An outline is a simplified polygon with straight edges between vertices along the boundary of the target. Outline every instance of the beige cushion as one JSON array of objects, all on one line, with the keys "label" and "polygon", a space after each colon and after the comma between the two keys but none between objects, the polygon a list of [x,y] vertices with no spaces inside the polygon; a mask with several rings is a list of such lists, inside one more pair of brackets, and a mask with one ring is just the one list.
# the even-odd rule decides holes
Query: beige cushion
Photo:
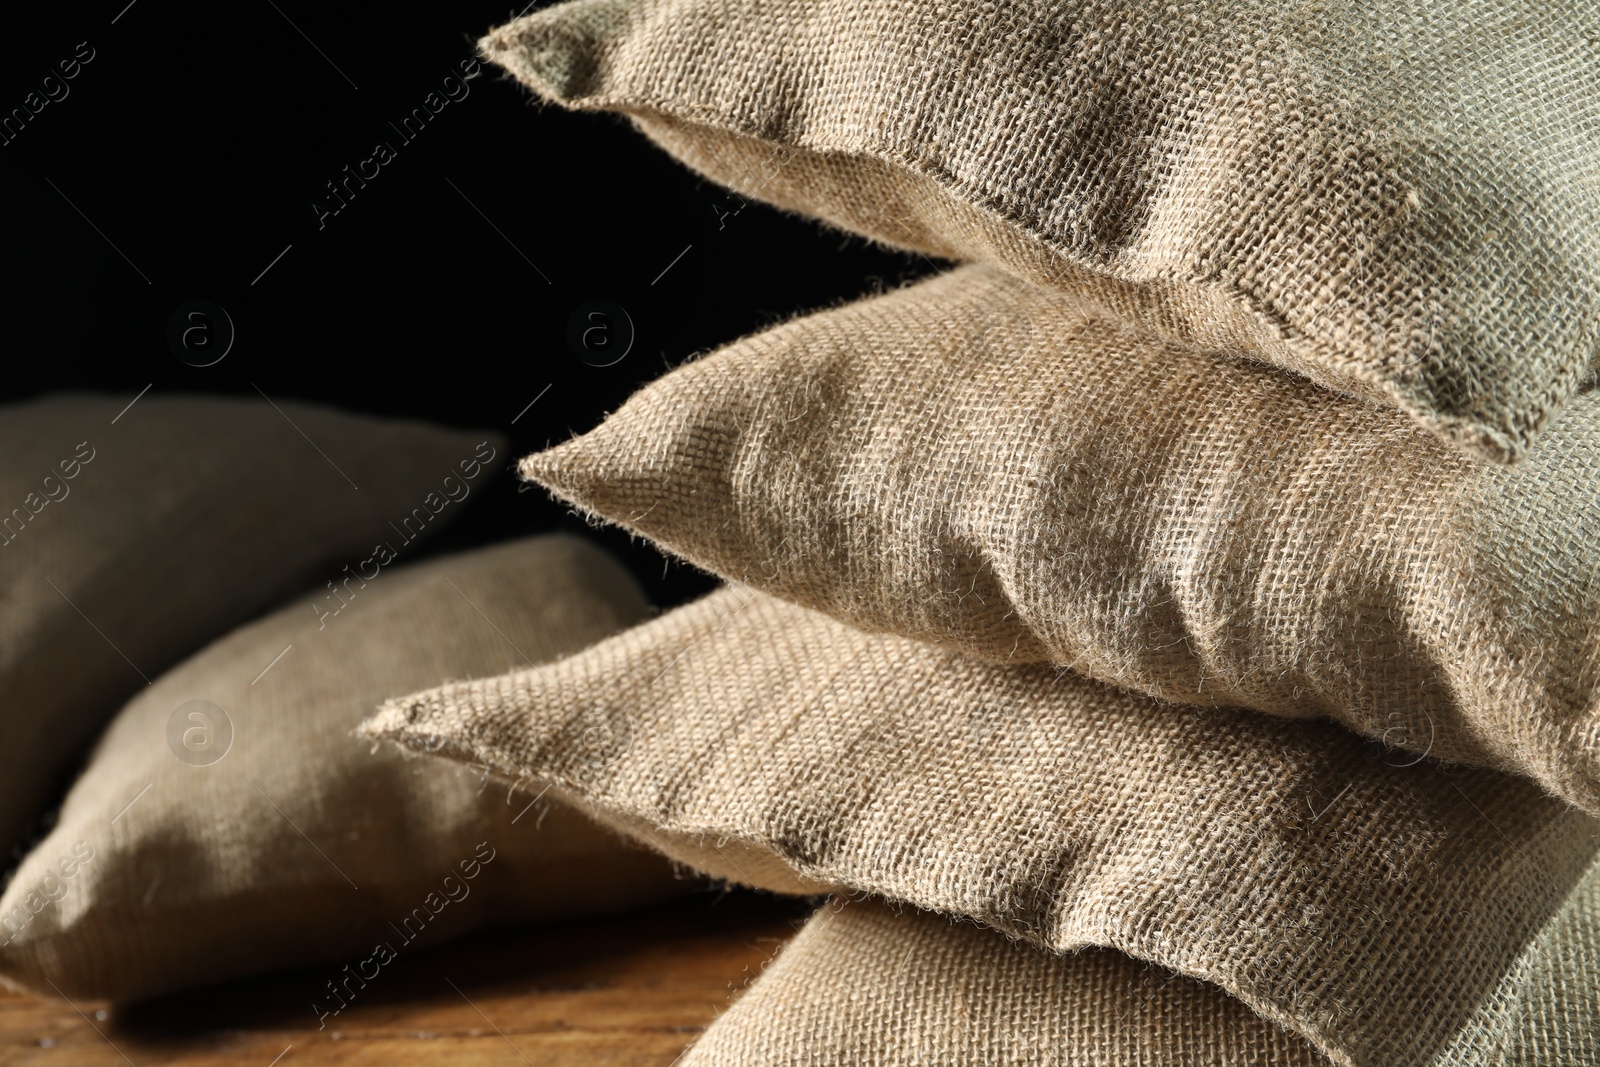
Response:
[{"label": "beige cushion", "polygon": [[[487,55],[540,95],[568,107],[619,111],[693,168],[741,194],[819,217],[887,244],[931,255],[992,261],[1024,277],[1058,284],[1127,318],[1208,347],[1244,349],[1331,387],[1395,406],[1464,448],[1505,461],[1519,456],[1577,390],[1595,357],[1600,315],[1600,9],[1582,0],[1373,0],[1336,4],[1206,0],[1173,6],[1164,0],[1017,0],[936,6],[914,0],[577,0],[517,19],[480,42]],[[707,197],[720,226],[736,226],[742,198]]]},{"label": "beige cushion", "polygon": [[[389,961],[379,945],[397,954],[487,925],[613,910],[673,893],[681,886],[666,863],[563,807],[485,780],[486,772],[374,748],[350,732],[387,694],[450,679],[485,675],[572,652],[642,617],[647,607],[637,587],[616,563],[583,541],[545,536],[379,573],[323,628],[312,608],[316,590],[213,644],[156,681],[117,716],[62,809],[58,825],[24,862],[0,901],[0,978],[39,993],[132,999],[280,967],[325,964],[335,988],[314,991],[324,1012],[361,993],[362,982],[346,987],[343,963],[369,979]],[[234,736],[218,760],[215,747],[186,762],[176,754],[225,734],[224,723],[189,719],[194,700],[220,706]]]},{"label": "beige cushion", "polygon": [[393,420],[383,421],[297,403],[151,395],[140,398],[67,395],[0,409],[0,736],[0,858],[19,842],[30,822],[54,801],[93,737],[127,698],[172,663],[297,588],[343,578],[343,566],[359,567],[380,541],[389,542],[403,559],[416,550],[404,540],[441,526],[467,505],[446,499],[476,493],[506,461],[503,438]]},{"label": "beige cushion", "polygon": [[1072,1067],[1327,1067],[1329,1061],[1296,1036],[1261,1018],[1211,985],[1139,963],[1112,950],[1089,948],[1065,955],[1048,953],[946,916],[867,900],[825,905],[683,1057],[680,1067],[923,1067],[929,1065],[1047,1064]]},{"label": "beige cushion", "polygon": [[363,730],[482,765],[575,802],[713,876],[788,892],[861,891],[978,921],[1047,949],[1102,946],[1214,985],[1343,1065],[1528,1066],[1600,1059],[1600,823],[1518,778],[1479,768],[1391,765],[1393,755],[1335,726],[1231,711],[1171,706],[1050,668],[991,665],[901,637],[866,635],[817,613],[733,587],[551,665],[438,689],[389,703]]},{"label": "beige cushion", "polygon": [[1580,396],[1518,466],[1477,464],[1392,413],[1328,393],[1265,366],[1221,359],[1126,326],[1086,304],[977,266],[878,298],[794,321],[678,369],[639,393],[596,431],[523,461],[521,470],[572,503],[647,536],[702,567],[868,629],[910,635],[1001,661],[1050,662],[1169,700],[1335,719],[1396,749],[1526,773],[1555,793],[1600,814],[1600,392]]}]

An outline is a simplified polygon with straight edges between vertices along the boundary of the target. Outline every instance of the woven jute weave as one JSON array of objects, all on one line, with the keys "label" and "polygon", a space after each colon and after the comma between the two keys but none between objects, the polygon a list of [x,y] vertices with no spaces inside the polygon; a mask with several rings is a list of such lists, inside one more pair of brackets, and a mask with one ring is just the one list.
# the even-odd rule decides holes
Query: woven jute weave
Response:
[{"label": "woven jute weave", "polygon": [[1068,296],[972,265],[885,296],[793,321],[677,369],[637,394],[595,431],[522,461],[521,472],[588,512],[613,521],[716,573],[863,627],[929,640],[999,661],[1046,661],[1169,700],[1336,719],[1397,749],[1526,773],[1555,793],[1600,814],[1600,392],[1581,395],[1522,463],[1509,467],[1473,462],[1393,412],[1329,393],[1283,372],[1162,341]]},{"label": "woven jute weave", "polygon": [[1326,1067],[1329,1062],[1298,1037],[1261,1018],[1213,986],[1142,964],[1111,950],[1089,948],[1065,956],[1042,951],[946,916],[871,901],[832,903],[819,911],[680,1061],[683,1067],[923,1067],[927,1065],[1032,1065],[1042,1067]]},{"label": "woven jute weave", "polygon": [[[1502,460],[1517,458],[1581,385],[1600,339],[1600,7],[1588,2],[1373,0],[1334,4],[1269,0],[1024,0],[932,5],[914,0],[577,0],[517,19],[480,42],[486,54],[543,97],[569,107],[619,111],[693,168],[734,190],[924,254],[996,262],[1025,277],[1063,285],[1126,318],[1207,347],[1243,348],[1325,385],[1394,405],[1464,448]],[[710,203],[724,223],[744,202],[737,196]]]},{"label": "woven jute weave", "polygon": [[[483,771],[380,749],[352,736],[351,730],[394,689],[485,675],[569,654],[641,618],[649,606],[622,566],[585,542],[561,536],[524,540],[340,583],[348,604],[335,617],[318,616],[327,589],[311,591],[282,610],[224,637],[158,679],[120,712],[68,796],[54,830],[27,856],[0,900],[0,980],[49,996],[137,999],[284,967],[326,964],[331,986],[307,981],[307,996],[329,1014],[362,993],[392,956],[486,926],[602,912],[668,896],[686,888],[664,860],[571,810],[485,781]],[[219,746],[185,761],[179,754],[190,740]]]},{"label": "woven jute weave", "polygon": [[[60,395],[0,409],[0,856],[9,857],[34,819],[53,803],[97,733],[129,697],[170,665],[303,585],[322,582],[368,554],[452,475],[461,480],[460,462],[471,462],[478,477],[461,482],[467,492],[491,478],[506,461],[504,439],[398,420],[380,420],[282,400],[163,396]],[[447,524],[457,507],[424,524],[412,523],[415,537]]]},{"label": "woven jute weave", "polygon": [[1054,951],[1099,945],[1212,984],[1345,1066],[1595,1063],[1600,990],[1600,875],[1593,874],[1600,823],[1519,778],[1483,768],[1390,765],[1391,752],[1328,723],[1288,722],[1246,712],[1169,706],[1062,671],[989,664],[902,637],[863,634],[822,614],[733,587],[548,666],[390,701],[362,731],[479,764],[573,802],[706,874],[784,892],[861,891],[964,917]]}]

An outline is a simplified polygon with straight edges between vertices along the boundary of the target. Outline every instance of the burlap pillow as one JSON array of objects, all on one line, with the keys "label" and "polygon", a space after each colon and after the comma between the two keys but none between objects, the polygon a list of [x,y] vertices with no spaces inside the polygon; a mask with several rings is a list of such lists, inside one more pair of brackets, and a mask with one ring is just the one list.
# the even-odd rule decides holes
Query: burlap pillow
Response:
[{"label": "burlap pillow", "polygon": [[373,748],[350,732],[387,694],[450,679],[483,675],[568,654],[642,617],[647,607],[632,579],[599,551],[571,538],[546,536],[383,573],[361,586],[342,613],[319,628],[315,592],[218,641],[158,680],[117,716],[64,805],[58,825],[23,863],[0,903],[0,978],[40,993],[130,999],[285,966],[326,963],[329,983],[308,985],[307,1007],[335,1015],[396,954],[489,924],[604,911],[663,896],[681,888],[665,862],[565,808],[485,782],[485,772]]},{"label": "burlap pillow", "polygon": [[[894,246],[946,257],[990,260],[1026,277],[1059,284],[1121,315],[1203,346],[1245,348],[1325,385],[1392,404],[1460,446],[1502,460],[1516,459],[1581,385],[1600,336],[1600,8],[1581,2],[1391,0],[1316,6],[1257,0],[1170,5],[1163,0],[1020,0],[936,7],[913,0],[578,0],[516,19],[480,42],[486,54],[543,97],[572,108],[617,110],[690,166],[741,194],[807,213]],[[710,203],[722,227],[744,206],[737,196]]]},{"label": "burlap pillow", "polygon": [[170,664],[300,586],[341,580],[385,541],[404,557],[408,540],[447,522],[504,461],[502,437],[396,421],[382,421],[284,401],[181,398],[77,395],[0,408],[0,774],[0,865],[95,735],[128,697]]},{"label": "burlap pillow", "polygon": [[525,476],[715,572],[874,631],[897,632],[1005,661],[1048,661],[1173,701],[1333,718],[1399,749],[1522,772],[1595,814],[1600,806],[1600,393],[1577,399],[1524,462],[1512,468],[1474,463],[1392,413],[1328,393],[1267,367],[1221,359],[1128,327],[1084,303],[976,266],[886,296],[789,323],[677,370],[639,393],[597,430],[521,463]]},{"label": "burlap pillow", "polygon": [[1145,965],[1111,950],[1089,948],[1064,956],[1041,951],[945,916],[867,901],[823,907],[678,1063],[683,1067],[919,1067],[930,1065],[1052,1064],[1062,1067],[1324,1067],[1329,1063],[1300,1038],[1257,1016],[1211,985]]},{"label": "burlap pillow", "polygon": [[[869,634],[752,591],[731,588],[555,664],[390,701],[363,731],[473,761],[573,801],[682,861],[718,877],[786,892],[864,891],[978,921],[1049,949],[1103,946],[1213,984],[1345,1066],[1591,1063],[1600,1015],[1600,823],[1511,775],[1431,763],[1392,767],[1383,749],[1327,723],[1284,721],[1244,712],[1171,706],[1046,667],[995,666],[904,638]],[[1571,1051],[1572,1059],[1505,1060],[1525,1034],[1538,1037],[1530,1049]]]}]

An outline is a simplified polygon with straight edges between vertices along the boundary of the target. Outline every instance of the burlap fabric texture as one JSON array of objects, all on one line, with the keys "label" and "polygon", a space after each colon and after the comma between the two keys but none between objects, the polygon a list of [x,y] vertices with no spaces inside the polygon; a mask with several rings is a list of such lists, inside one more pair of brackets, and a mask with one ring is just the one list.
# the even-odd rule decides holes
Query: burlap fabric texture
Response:
[{"label": "burlap fabric texture", "polygon": [[551,665],[390,701],[362,732],[482,765],[576,804],[699,870],[730,881],[789,892],[860,891],[963,917],[1057,952],[1098,945],[1213,985],[1346,1067],[1434,1064],[1465,1067],[1595,1062],[1600,990],[1600,823],[1519,778],[1480,768],[1392,765],[1392,753],[1330,724],[1279,720],[1246,712],[1170,706],[1052,668],[994,665],[901,637],[863,634],[827,616],[733,587]]},{"label": "burlap fabric texture", "polygon": [[[382,539],[406,546],[391,525],[409,520],[413,538],[446,524],[463,503],[430,513],[424,501],[444,499],[442,481],[454,475],[459,494],[473,492],[506,464],[504,439],[397,420],[379,420],[291,402],[155,396],[63,395],[0,409],[0,857],[8,857],[32,821],[54,801],[97,732],[133,693],[171,664],[300,587],[339,577],[342,564],[357,564]],[[461,462],[478,472],[466,479]]]},{"label": "burlap fabric texture", "polygon": [[1022,276],[1057,285],[1144,326],[1211,348],[1243,349],[1333,388],[1396,406],[1464,449],[1501,460],[1518,458],[1581,386],[1600,339],[1600,15],[1585,2],[1374,0],[1329,5],[1256,0],[1168,4],[1161,0],[1017,0],[949,6],[897,0],[580,0],[536,12],[491,32],[482,50],[541,97],[572,108],[618,111],[691,167],[740,194],[710,203],[726,226],[750,197],[809,214],[891,245],[937,256],[995,262]]},{"label": "burlap fabric texture", "polygon": [[792,321],[681,367],[639,392],[595,431],[521,461],[521,472],[587,512],[612,521],[711,571],[873,631],[895,632],[1005,662],[1049,662],[1171,701],[1332,718],[1400,750],[1528,774],[1553,793],[1600,814],[1600,392],[1579,397],[1523,461],[1512,468],[1472,461],[1392,412],[1334,395],[1278,370],[1163,341],[1065,295],[972,265],[888,295]]},{"label": "burlap fabric texture", "polygon": [[823,907],[681,1059],[681,1067],[923,1067],[929,1065],[1096,1067],[1326,1067],[1329,1062],[1302,1039],[1263,1019],[1210,984],[1169,973],[1111,950],[1088,948],[1061,956],[939,914],[866,900]]},{"label": "burlap fabric texture", "polygon": [[601,551],[567,536],[534,538],[389,571],[345,588],[349,605],[335,618],[318,618],[318,590],[223,638],[155,681],[117,716],[67,799],[55,830],[26,858],[0,902],[0,979],[41,994],[134,999],[282,967],[326,964],[326,984],[307,983],[308,1005],[330,1026],[397,955],[485,926],[605,912],[687,889],[663,860],[563,806],[485,780],[485,770],[417,758],[355,738],[351,729],[396,689],[489,674],[571,653],[641,618],[648,607],[631,577]]}]

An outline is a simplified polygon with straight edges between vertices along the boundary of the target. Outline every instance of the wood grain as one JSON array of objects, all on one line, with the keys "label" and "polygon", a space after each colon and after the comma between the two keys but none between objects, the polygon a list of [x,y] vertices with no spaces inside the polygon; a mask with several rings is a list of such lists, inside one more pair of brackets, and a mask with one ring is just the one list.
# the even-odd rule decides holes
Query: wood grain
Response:
[{"label": "wood grain", "polygon": [[791,935],[809,911],[803,903],[744,893],[693,898],[620,917],[483,935],[436,951],[402,954],[322,1026],[311,1006],[336,968],[312,969],[125,1006],[0,994],[0,1064],[10,1067],[300,1067],[307,1065],[520,1067],[667,1067]]}]

